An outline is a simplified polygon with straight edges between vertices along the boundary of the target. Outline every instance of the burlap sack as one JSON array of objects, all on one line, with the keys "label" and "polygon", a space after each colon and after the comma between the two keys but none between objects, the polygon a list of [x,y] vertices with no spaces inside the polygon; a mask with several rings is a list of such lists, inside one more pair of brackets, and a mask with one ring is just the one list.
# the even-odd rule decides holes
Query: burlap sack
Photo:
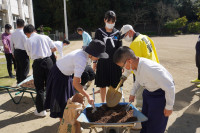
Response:
[{"label": "burlap sack", "polygon": [[80,94],[75,94],[72,98],[68,99],[68,101],[66,107],[64,111],[63,118],[60,123],[59,130],[58,128],[58,133],[79,133],[81,132],[81,128],[80,123],[76,120],[80,114],[81,110],[85,109],[84,108],[84,100],[82,95]]}]

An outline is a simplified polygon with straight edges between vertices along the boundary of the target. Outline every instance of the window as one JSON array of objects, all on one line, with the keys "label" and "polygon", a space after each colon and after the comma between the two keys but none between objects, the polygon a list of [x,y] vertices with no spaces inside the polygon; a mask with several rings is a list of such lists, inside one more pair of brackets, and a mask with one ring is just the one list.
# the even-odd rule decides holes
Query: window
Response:
[{"label": "window", "polygon": [[17,19],[20,17],[16,15],[13,15],[13,21],[14,29],[18,28],[17,27],[17,23],[16,25]]},{"label": "window", "polygon": [[28,4],[27,0],[23,0],[23,4],[28,5]]},{"label": "window", "polygon": [[29,24],[29,18],[25,18],[25,25],[28,24]]}]

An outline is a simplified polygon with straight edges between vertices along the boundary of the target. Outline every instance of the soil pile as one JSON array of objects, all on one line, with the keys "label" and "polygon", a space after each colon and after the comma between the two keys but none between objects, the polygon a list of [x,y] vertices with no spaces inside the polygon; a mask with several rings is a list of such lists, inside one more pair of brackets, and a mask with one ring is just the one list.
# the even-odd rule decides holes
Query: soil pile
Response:
[{"label": "soil pile", "polygon": [[121,123],[132,122],[137,121],[137,117],[134,117],[133,114],[133,110],[131,107],[127,112],[125,109],[126,105],[119,105],[119,104],[116,106],[111,108],[106,106],[108,105],[104,104],[100,107],[97,107],[97,111],[93,113],[92,114],[92,110],[93,108],[91,107],[87,108],[86,111],[86,115],[90,122],[101,123]]},{"label": "soil pile", "polygon": [[29,80],[31,81],[27,81],[27,82],[22,84],[21,87],[28,88],[30,88],[35,89],[34,80]]}]

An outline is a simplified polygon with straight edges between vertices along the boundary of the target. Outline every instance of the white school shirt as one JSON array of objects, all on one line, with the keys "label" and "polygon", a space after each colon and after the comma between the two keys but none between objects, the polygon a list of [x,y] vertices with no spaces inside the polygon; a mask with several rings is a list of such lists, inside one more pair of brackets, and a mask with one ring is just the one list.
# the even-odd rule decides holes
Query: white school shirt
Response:
[{"label": "white school shirt", "polygon": [[42,59],[46,57],[50,57],[52,53],[51,50],[51,48],[55,48],[55,46],[53,42],[48,36],[44,35],[40,35],[36,33],[32,33],[30,37],[30,38],[27,39],[25,47],[28,55],[29,55],[31,59],[35,60],[36,59]]},{"label": "white school shirt", "polygon": [[11,35],[11,47],[12,53],[14,53],[14,49],[16,49],[25,50],[25,46],[24,46],[27,39],[26,35],[24,33],[22,28],[18,29],[16,29]]},{"label": "white school shirt", "polygon": [[61,58],[63,57],[63,50],[62,52],[63,48],[63,42],[59,41],[55,41],[54,43]]},{"label": "white school shirt", "polygon": [[75,50],[66,55],[62,58],[56,62],[56,64],[59,69],[63,74],[68,76],[73,74],[74,72],[74,77],[78,77],[80,78],[85,69],[87,62],[89,59],[88,54],[84,51],[82,49],[79,49]]},{"label": "white school shirt", "polygon": [[137,70],[134,70],[134,72],[136,76],[136,80],[132,90],[131,91],[131,95],[135,96],[135,95],[137,91],[140,87],[140,85],[144,88],[151,92],[155,91],[161,88],[165,93],[166,104],[165,109],[170,110],[174,109],[173,108],[175,97],[175,87],[172,75],[161,65],[155,62],[145,58],[140,57],[138,65]]}]

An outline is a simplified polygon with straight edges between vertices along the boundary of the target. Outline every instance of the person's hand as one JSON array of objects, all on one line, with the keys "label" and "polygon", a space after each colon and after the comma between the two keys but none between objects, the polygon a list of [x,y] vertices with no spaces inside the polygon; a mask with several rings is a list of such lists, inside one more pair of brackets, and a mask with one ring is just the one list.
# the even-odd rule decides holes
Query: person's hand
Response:
[{"label": "person's hand", "polygon": [[94,99],[90,96],[88,96],[87,99],[88,99],[88,103],[91,105],[94,105]]},{"label": "person's hand", "polygon": [[131,95],[129,97],[129,102],[134,102],[135,96]]},{"label": "person's hand", "polygon": [[55,55],[56,60],[57,58],[57,56]]},{"label": "person's hand", "polygon": [[9,50],[9,47],[6,45],[4,45],[4,48],[7,50]]},{"label": "person's hand", "polygon": [[93,63],[93,71],[96,72],[97,63]]},{"label": "person's hand", "polygon": [[164,114],[167,118],[168,117],[172,114],[172,110],[170,110],[164,109]]}]

